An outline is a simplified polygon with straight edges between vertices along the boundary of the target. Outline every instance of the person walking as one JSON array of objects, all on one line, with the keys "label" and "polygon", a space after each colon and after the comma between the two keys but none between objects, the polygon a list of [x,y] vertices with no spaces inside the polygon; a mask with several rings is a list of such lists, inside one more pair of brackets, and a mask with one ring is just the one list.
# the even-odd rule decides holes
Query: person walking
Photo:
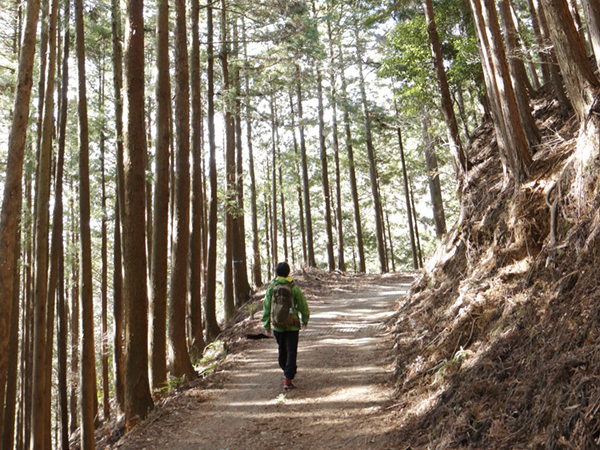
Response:
[{"label": "person walking", "polygon": [[300,328],[306,330],[310,315],[308,304],[300,288],[294,283],[290,273],[290,266],[285,262],[279,262],[276,267],[276,276],[267,289],[263,305],[263,313],[262,322],[268,337],[273,333],[278,345],[278,363],[284,374],[284,390],[292,389],[294,386],[292,382],[297,372],[297,352]]}]

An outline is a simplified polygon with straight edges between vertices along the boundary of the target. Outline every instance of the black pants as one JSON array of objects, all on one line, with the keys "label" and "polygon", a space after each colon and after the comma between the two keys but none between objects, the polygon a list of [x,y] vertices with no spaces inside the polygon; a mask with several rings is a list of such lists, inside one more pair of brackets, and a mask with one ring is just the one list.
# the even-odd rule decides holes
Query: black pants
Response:
[{"label": "black pants", "polygon": [[299,336],[299,331],[274,331],[274,335],[278,344],[279,354],[278,362],[280,367],[284,372],[285,379],[290,380],[294,379],[297,369],[297,352]]}]

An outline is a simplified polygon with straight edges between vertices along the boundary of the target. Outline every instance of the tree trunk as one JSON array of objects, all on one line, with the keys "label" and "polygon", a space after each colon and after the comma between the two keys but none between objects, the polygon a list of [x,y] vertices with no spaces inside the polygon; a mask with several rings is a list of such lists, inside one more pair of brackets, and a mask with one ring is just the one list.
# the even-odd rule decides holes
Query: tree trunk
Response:
[{"label": "tree trunk", "polygon": [[304,210],[302,196],[303,198],[302,189],[302,179],[297,157],[298,153],[298,144],[296,136],[295,111],[294,113],[293,94],[291,89],[289,93],[290,106],[291,128],[293,139],[294,152],[296,162],[297,188],[297,198],[302,241],[302,259],[305,263],[307,260],[307,251],[306,230],[304,218]]},{"label": "tree trunk", "polygon": [[423,4],[427,23],[427,28],[434,68],[439,85],[441,97],[441,104],[447,129],[451,152],[459,186],[459,196],[462,185],[462,180],[466,177],[467,165],[466,156],[462,146],[455,114],[452,105],[452,100],[444,66],[444,62],[435,21],[432,0],[423,0]]},{"label": "tree trunk", "polygon": [[582,4],[589,35],[590,35],[590,42],[595,57],[597,69],[600,70],[600,8],[598,8],[597,0],[582,0]]},{"label": "tree trunk", "polygon": [[85,62],[85,50],[83,0],[75,0],[76,24],[76,38],[79,90],[79,98],[78,109],[80,146],[79,151],[79,171],[80,195],[79,207],[81,250],[81,309],[82,339],[81,362],[81,383],[82,449],[91,450],[95,449],[95,419],[97,415],[96,405],[97,399],[95,355],[92,263],[90,219],[91,219],[90,204],[89,145],[87,98]]},{"label": "tree trunk", "polygon": [[[409,229],[409,234],[411,245],[411,251],[413,262],[413,267],[416,271],[419,267],[415,236],[415,232],[413,223],[412,206],[410,200],[410,196],[405,158],[402,135],[401,129],[400,127],[397,128],[399,148],[401,159],[404,189],[407,212],[407,221]],[[398,116],[398,111],[396,106],[396,111]]]},{"label": "tree trunk", "polygon": [[549,62],[548,55],[546,52],[545,40],[541,28],[541,22],[535,2],[537,0],[528,0],[528,5],[537,46],[538,50],[538,55],[540,62],[540,66],[542,73],[542,79],[544,84],[551,83],[551,78],[549,68]]},{"label": "tree trunk", "polygon": [[[71,292],[71,300],[72,304],[71,311],[71,371],[70,410],[70,418],[69,429],[71,434],[77,431],[79,426],[78,417],[78,395],[80,382],[78,377],[76,376],[79,372],[79,364],[80,310],[79,285],[79,255],[76,254],[71,265],[72,279],[74,280]],[[75,223],[71,232],[71,244],[75,249],[78,244],[78,232],[75,228]],[[72,199],[70,207],[70,212],[71,218],[75,216],[73,201]]]},{"label": "tree trunk", "polygon": [[223,289],[225,316],[225,321],[232,319],[235,312],[235,303],[233,285],[233,218],[235,212],[235,130],[232,111],[231,92],[231,82],[229,74],[229,56],[230,52],[229,45],[226,0],[221,0],[221,46],[220,57],[222,65],[224,103],[223,101],[225,136],[225,172],[226,176],[225,213],[224,221],[225,225],[225,265],[223,273]]},{"label": "tree trunk", "polygon": [[[14,276],[16,268],[14,264],[20,221],[20,213],[22,201],[22,179],[24,156],[28,125],[33,67],[36,42],[36,34],[39,11],[39,0],[33,0],[27,3],[27,11],[25,33],[20,53],[18,75],[9,141],[5,172],[4,193],[0,215],[0,288],[4,294],[0,298],[0,405],[4,405],[5,386],[8,369],[8,363],[7,359],[10,323],[11,319]],[[0,432],[2,426],[0,421]]]},{"label": "tree trunk", "polygon": [[247,265],[246,261],[247,257],[245,237],[245,223],[243,165],[242,127],[241,118],[241,84],[239,54],[239,41],[237,19],[234,23],[234,57],[236,62],[234,66],[235,99],[235,114],[234,118],[235,126],[235,137],[236,149],[235,164],[236,168],[235,189],[237,212],[233,219],[233,275],[236,306],[239,308],[249,300],[250,296],[250,285],[248,279]]},{"label": "tree trunk", "polygon": [[541,133],[532,115],[526,83],[527,78],[523,62],[518,55],[519,54],[516,38],[516,31],[511,12],[509,0],[498,0],[499,9],[502,21],[504,38],[510,74],[514,89],[515,98],[525,134],[530,148],[533,148],[541,142]]},{"label": "tree trunk", "polygon": [[277,159],[278,153],[277,125],[276,108],[273,89],[271,89],[270,94],[271,131],[271,159],[272,163],[271,172],[271,190],[272,209],[271,209],[273,217],[271,238],[272,256],[275,265],[279,261],[278,248],[279,250],[278,227],[279,219],[277,205],[278,201],[277,196],[277,168],[279,164]]},{"label": "tree trunk", "polygon": [[122,99],[123,65],[120,1],[116,0],[111,0],[111,18],[113,61],[113,80],[115,108],[115,123],[116,157],[117,164],[116,173],[116,186],[114,247],[113,302],[114,328],[113,351],[114,381],[117,403],[122,411],[124,410],[124,377],[123,344],[124,315],[123,300],[121,220],[124,206],[123,122],[123,103]]},{"label": "tree trunk", "polygon": [[317,70],[318,113],[319,121],[319,139],[320,145],[321,177],[323,193],[324,213],[327,241],[326,245],[328,260],[328,267],[330,272],[335,270],[335,263],[333,237],[332,225],[331,204],[328,169],[325,131],[323,98],[322,77],[321,72],[316,62]]},{"label": "tree trunk", "polygon": [[203,244],[202,234],[204,229],[204,222],[202,156],[202,108],[200,62],[199,19],[199,0],[191,0],[192,37],[190,70],[191,78],[191,125],[192,171],[192,195],[191,199],[192,215],[191,223],[192,227],[190,246],[190,294],[191,328],[190,356],[196,360],[201,359],[205,345],[203,333],[202,314]]},{"label": "tree trunk", "polygon": [[189,255],[189,231],[190,175],[189,158],[190,154],[189,109],[190,96],[189,89],[189,73],[187,43],[186,8],[185,0],[175,0],[175,91],[176,154],[175,189],[175,225],[173,247],[173,259],[171,275],[171,296],[169,308],[169,321],[170,373],[177,378],[185,375],[188,381],[195,378],[196,374],[190,360],[187,346],[186,331],[186,316],[188,281]]},{"label": "tree trunk", "polygon": [[373,143],[370,114],[367,100],[363,70],[362,51],[360,37],[357,29],[355,29],[356,46],[362,107],[363,111],[366,142],[370,176],[371,188],[376,227],[375,231],[380,270],[381,273],[386,273],[387,269],[383,226],[381,214],[381,204],[378,189],[378,184],[377,165]]},{"label": "tree trunk", "polygon": [[154,220],[152,242],[152,258],[150,280],[151,284],[149,309],[150,339],[150,374],[152,388],[157,389],[163,386],[167,379],[167,302],[169,227],[170,169],[171,109],[170,61],[169,50],[169,0],[160,0],[158,6],[156,32],[157,77],[156,92],[156,122],[154,208]]},{"label": "tree trunk", "polygon": [[327,20],[330,61],[330,91],[332,111],[332,144],[334,156],[335,172],[335,188],[336,206],[335,213],[338,248],[337,246],[338,262],[337,268],[344,273],[346,270],[346,266],[344,253],[345,251],[344,244],[342,204],[341,177],[339,155],[339,134],[337,118],[337,98],[336,79],[334,67],[336,63],[335,59],[333,43],[334,39],[331,24],[331,20]]},{"label": "tree trunk", "polygon": [[6,384],[5,399],[5,403],[0,404],[0,420],[2,420],[2,431],[0,445],[1,450],[12,450],[14,442],[15,416],[17,403],[17,386],[19,342],[19,289],[20,285],[19,266],[19,251],[20,245],[19,243],[14,255],[15,259],[14,264],[15,269],[13,287],[12,310],[9,335],[8,355],[7,356],[9,367]]},{"label": "tree trunk", "polygon": [[213,35],[213,12],[212,5],[208,4],[207,11],[208,69],[207,70],[208,122],[209,150],[210,154],[209,167],[210,197],[208,246],[207,265],[206,294],[203,311],[205,316],[205,324],[207,335],[207,341],[212,342],[220,332],[216,317],[216,279],[217,245],[218,234],[217,227],[218,190],[217,181],[216,152],[214,114],[214,58]]},{"label": "tree trunk", "polygon": [[[105,141],[104,130],[105,124],[103,121],[100,139],[101,161],[101,199],[102,211],[101,234],[101,259],[102,263],[101,274],[101,341],[102,373],[103,408],[104,420],[108,421],[111,413],[110,398],[109,365],[109,358],[107,342],[108,332],[108,263],[107,220],[106,198],[105,145]],[[104,111],[104,69],[101,73],[101,111]]]},{"label": "tree trunk", "polygon": [[356,166],[354,158],[354,152],[352,144],[351,126],[349,114],[348,96],[347,89],[347,82],[345,77],[345,73],[343,55],[343,50],[340,43],[340,72],[342,83],[342,90],[344,117],[344,121],[346,144],[346,150],[348,159],[350,186],[353,203],[355,234],[356,242],[355,246],[358,251],[358,271],[362,273],[366,272],[366,267],[362,229],[362,224],[356,176]]},{"label": "tree trunk", "polygon": [[556,50],[556,54],[571,102],[580,121],[580,135],[578,145],[578,159],[585,167],[600,151],[598,137],[600,122],[598,118],[598,98],[600,87],[600,82],[594,73],[592,66],[587,56],[584,42],[580,38],[574,23],[571,18],[566,0],[544,0],[544,6],[550,25],[552,41]]},{"label": "tree trunk", "polygon": [[123,211],[123,257],[125,273],[124,282],[125,326],[125,422],[126,430],[130,430],[147,415],[153,406],[148,377],[148,315],[146,246],[145,227],[145,180],[146,139],[144,120],[144,33],[143,0],[127,0],[127,23],[125,62],[125,116],[127,120],[125,130],[124,179],[125,199]]},{"label": "tree trunk", "polygon": [[[246,128],[248,152],[250,183],[250,194],[252,218],[252,241],[253,253],[252,276],[253,283],[256,288],[260,288],[263,284],[262,279],[262,272],[259,242],[258,219],[257,194],[255,170],[254,165],[253,143],[252,136],[252,121],[251,108],[249,96],[250,90],[249,75],[246,73],[245,80],[246,102]],[[245,26],[244,28],[243,38],[244,46],[244,60],[248,63],[247,47],[245,36]]]},{"label": "tree trunk", "polygon": [[490,0],[470,0],[480,40],[482,52],[486,58],[486,63],[488,90],[495,98],[492,105],[496,130],[503,136],[501,149],[504,153],[509,168],[514,179],[518,183],[523,182],[527,176],[527,167],[532,161],[531,154],[520,117],[509,73],[495,8]]},{"label": "tree trunk", "polygon": [[300,67],[296,64],[296,73],[297,77],[296,90],[298,106],[299,129],[300,137],[300,147],[302,171],[302,181],[304,201],[304,209],[306,221],[307,258],[306,261],[309,267],[316,267],[316,264],[314,252],[313,231],[311,209],[310,203],[309,180],[306,143],[304,129],[305,128],[303,115],[302,98],[302,88]]},{"label": "tree trunk", "polygon": [[556,58],[556,51],[551,42],[549,26],[548,26],[546,14],[539,0],[533,0],[535,4],[535,8],[539,22],[540,30],[543,41],[543,48],[547,48],[548,56],[547,55],[548,64],[548,68],[550,79],[554,88],[555,94],[563,112],[566,115],[573,107],[565,91],[563,83],[563,77],[560,72]]},{"label": "tree trunk", "polygon": [[46,382],[47,371],[46,364],[51,364],[51,359],[47,362],[47,329],[49,325],[47,320],[49,297],[48,283],[49,251],[48,235],[49,231],[49,209],[53,130],[54,110],[54,87],[56,52],[56,27],[57,1],[52,2],[52,12],[49,17],[49,34],[50,42],[47,47],[48,55],[44,56],[49,60],[47,83],[45,90],[44,113],[36,183],[36,238],[34,314],[33,381],[33,400],[31,434],[31,448],[46,448],[50,440],[51,429],[47,428],[46,415],[50,408],[51,393]]},{"label": "tree trunk", "polygon": [[434,142],[429,130],[430,126],[430,119],[426,111],[422,111],[421,115],[421,119],[423,138],[423,143],[425,151],[425,158],[427,175],[431,200],[433,208],[433,214],[436,232],[436,236],[440,238],[447,232],[440,179],[437,158],[434,147]]}]

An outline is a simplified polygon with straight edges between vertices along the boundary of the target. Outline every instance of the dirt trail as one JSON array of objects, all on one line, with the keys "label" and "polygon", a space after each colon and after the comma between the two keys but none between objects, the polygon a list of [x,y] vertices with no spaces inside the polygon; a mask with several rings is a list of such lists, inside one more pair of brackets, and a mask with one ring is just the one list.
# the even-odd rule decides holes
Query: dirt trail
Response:
[{"label": "dirt trail", "polygon": [[387,408],[391,393],[390,378],[392,367],[388,357],[389,341],[384,323],[394,312],[396,302],[407,290],[411,279],[395,277],[390,279],[378,278],[378,284],[356,286],[349,292],[330,292],[330,296],[317,299],[307,296],[312,314],[308,329],[300,333],[298,372],[295,381],[296,389],[283,392],[282,373],[277,364],[276,344],[274,339],[252,341],[244,350],[228,357],[228,362],[201,387],[188,390],[171,407],[163,405],[168,412],[159,414],[114,446],[119,449],[204,450],[236,449],[259,450],[287,448],[304,449],[378,449],[397,448],[389,441],[388,434],[394,426]]}]

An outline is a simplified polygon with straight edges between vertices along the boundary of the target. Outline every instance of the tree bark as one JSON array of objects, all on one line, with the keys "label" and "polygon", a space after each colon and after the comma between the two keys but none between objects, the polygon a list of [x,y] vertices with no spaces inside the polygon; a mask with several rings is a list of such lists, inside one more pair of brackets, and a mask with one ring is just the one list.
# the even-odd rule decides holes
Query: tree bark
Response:
[{"label": "tree bark", "polygon": [[49,292],[48,288],[49,248],[48,234],[49,230],[49,209],[53,131],[54,109],[54,91],[56,51],[57,44],[56,29],[57,1],[52,1],[52,11],[49,15],[48,34],[50,41],[47,46],[48,71],[47,84],[45,88],[44,113],[36,183],[36,237],[35,278],[33,346],[33,399],[31,433],[31,448],[46,448],[50,440],[51,431],[46,420],[46,415],[50,408],[51,393],[46,382],[47,371],[46,364],[51,364],[51,358],[48,362],[47,339],[48,316]]},{"label": "tree bark", "polygon": [[202,108],[200,62],[199,19],[199,0],[191,0],[192,37],[190,70],[191,78],[191,125],[192,171],[192,196],[191,200],[192,214],[192,228],[190,246],[190,294],[191,328],[190,356],[194,359],[199,360],[205,347],[202,319],[202,292],[204,243],[202,237],[204,229],[203,182],[202,163]]},{"label": "tree bark", "polygon": [[595,56],[596,66],[600,71],[600,9],[597,4],[596,0],[582,0],[582,3],[584,14],[590,37],[590,41],[593,52]]},{"label": "tree bark", "polygon": [[349,103],[343,56],[343,49],[340,43],[340,72],[342,84],[342,97],[344,100],[343,104],[346,147],[349,169],[349,174],[350,186],[353,204],[354,220],[356,244],[356,248],[358,251],[358,271],[362,273],[366,272],[366,267],[362,229],[362,223],[360,211],[360,206],[356,176],[356,167],[352,142],[351,126],[348,101]]},{"label": "tree bark", "polygon": [[81,249],[80,269],[81,283],[81,309],[82,339],[81,362],[81,399],[82,449],[91,450],[95,449],[95,419],[97,415],[96,405],[97,401],[95,358],[93,292],[92,263],[90,217],[91,219],[90,204],[89,144],[87,97],[85,63],[85,47],[83,5],[83,0],[75,0],[76,24],[76,40],[79,88],[79,98],[78,109],[80,146],[79,151],[79,199],[79,209]]},{"label": "tree bark", "polygon": [[309,180],[307,154],[305,136],[305,128],[303,115],[302,98],[302,88],[300,67],[296,64],[296,72],[297,78],[296,89],[300,139],[301,166],[302,168],[302,181],[304,201],[304,208],[306,224],[307,258],[306,262],[309,267],[316,267],[315,255],[314,254],[313,232],[311,208],[310,203]]},{"label": "tree bark", "polygon": [[422,111],[421,116],[422,133],[425,152],[425,159],[427,174],[430,196],[433,209],[433,215],[436,232],[436,236],[440,238],[447,232],[441,186],[437,158],[434,146],[433,138],[430,133],[430,118],[426,111]]},{"label": "tree bark", "polygon": [[126,430],[131,430],[153,407],[148,377],[148,331],[147,318],[148,314],[146,246],[145,227],[146,214],[145,207],[145,172],[146,142],[144,110],[144,33],[143,0],[127,0],[127,18],[125,64],[125,109],[126,125],[125,130],[124,179],[125,199],[123,211],[123,257],[125,273],[124,282],[125,326],[125,416]]},{"label": "tree bark", "polygon": [[444,62],[436,26],[434,15],[432,0],[423,0],[423,4],[427,23],[427,28],[434,68],[439,85],[441,98],[441,104],[447,130],[450,147],[450,151],[452,155],[460,192],[462,181],[466,176],[467,168],[467,162],[466,157],[459,134],[458,126],[452,104],[452,99],[444,66]]},{"label": "tree bark", "polygon": [[[0,298],[0,405],[4,405],[5,386],[8,369],[8,345],[12,306],[13,287],[15,271],[15,252],[16,252],[22,200],[22,179],[25,147],[29,115],[33,67],[36,43],[36,32],[40,5],[39,0],[31,0],[27,5],[25,33],[20,53],[18,75],[6,163],[3,200],[0,215],[0,288],[4,294]],[[0,432],[2,426],[0,422]]]},{"label": "tree bark", "polygon": [[173,376],[180,377],[185,375],[187,380],[192,380],[197,376],[191,363],[187,346],[186,331],[186,315],[188,284],[189,252],[189,240],[190,166],[189,159],[190,155],[189,108],[190,97],[189,88],[189,73],[187,43],[186,8],[186,0],[175,0],[175,100],[176,146],[175,209],[175,225],[173,247],[173,260],[171,276],[171,296],[169,308],[169,319],[170,371]]},{"label": "tree bark", "polygon": [[169,229],[169,209],[170,187],[171,93],[169,45],[169,0],[160,0],[158,6],[156,31],[157,65],[156,106],[155,180],[154,189],[154,220],[152,242],[151,284],[149,310],[150,314],[149,319],[150,328],[149,339],[151,385],[155,389],[162,387],[167,380],[167,301]]},{"label": "tree bark", "polygon": [[203,311],[205,318],[205,324],[207,335],[207,341],[212,342],[220,332],[216,317],[216,279],[217,245],[218,234],[217,227],[218,190],[217,181],[216,152],[214,114],[214,57],[213,34],[213,9],[211,3],[207,8],[207,21],[208,59],[207,76],[208,118],[209,156],[209,174],[210,194],[208,248],[207,263],[206,294]]},{"label": "tree bark", "polygon": [[122,99],[123,65],[120,1],[116,0],[111,0],[111,20],[113,59],[113,82],[115,107],[116,170],[116,186],[114,247],[113,290],[113,304],[114,326],[113,349],[114,383],[117,403],[121,410],[124,410],[124,372],[123,349],[124,314],[123,300],[121,218],[124,204],[123,123],[123,103]]},{"label": "tree bark", "polygon": [[370,113],[367,101],[362,59],[363,53],[358,29],[355,29],[357,61],[359,74],[359,78],[366,142],[370,176],[371,188],[375,218],[375,231],[379,261],[380,273],[387,273],[386,256],[384,238],[384,232],[381,213],[381,203],[378,188],[378,182],[377,165],[373,143]]},{"label": "tree bark", "polygon": [[[252,241],[253,253],[252,278],[254,286],[258,288],[263,285],[262,278],[261,257],[259,244],[258,217],[257,197],[256,178],[254,164],[252,124],[252,118],[250,100],[250,86],[249,75],[247,72],[245,76],[246,106],[246,128],[248,152],[248,158],[250,181],[250,191],[251,209],[252,217],[251,221],[252,225]],[[244,46],[244,59],[248,65],[247,47],[245,35],[245,26],[244,28],[243,38]]]},{"label": "tree bark", "polygon": [[504,39],[511,78],[514,88],[515,98],[525,134],[530,148],[533,148],[541,142],[541,133],[532,115],[529,100],[528,90],[526,84],[527,77],[525,71],[525,67],[522,60],[518,57],[518,48],[516,38],[516,31],[511,12],[509,0],[498,0],[498,5],[502,20]]},{"label": "tree bark", "polygon": [[341,176],[339,154],[339,134],[337,116],[337,98],[336,77],[334,68],[336,63],[335,59],[333,42],[334,40],[331,23],[331,20],[327,20],[330,63],[330,92],[332,111],[332,146],[334,155],[335,177],[335,189],[336,205],[335,214],[337,234],[337,250],[338,262],[337,266],[340,271],[346,272],[344,237],[344,232],[342,206]]},{"label": "tree bark", "polygon": [[332,225],[331,202],[327,155],[325,131],[324,114],[322,79],[322,75],[317,62],[316,66],[317,78],[318,106],[319,128],[320,158],[321,164],[321,177],[323,193],[324,215],[327,240],[326,244],[328,260],[328,267],[330,272],[335,270],[335,262]]},{"label": "tree bark", "polygon": [[221,47],[220,56],[222,67],[224,102],[223,101],[225,136],[225,173],[226,177],[225,212],[224,220],[225,224],[225,265],[223,275],[223,289],[225,316],[225,321],[232,319],[235,312],[235,303],[233,285],[233,217],[236,212],[235,201],[235,129],[232,112],[231,91],[231,82],[229,72],[229,56],[230,52],[229,43],[226,0],[221,0]]}]

